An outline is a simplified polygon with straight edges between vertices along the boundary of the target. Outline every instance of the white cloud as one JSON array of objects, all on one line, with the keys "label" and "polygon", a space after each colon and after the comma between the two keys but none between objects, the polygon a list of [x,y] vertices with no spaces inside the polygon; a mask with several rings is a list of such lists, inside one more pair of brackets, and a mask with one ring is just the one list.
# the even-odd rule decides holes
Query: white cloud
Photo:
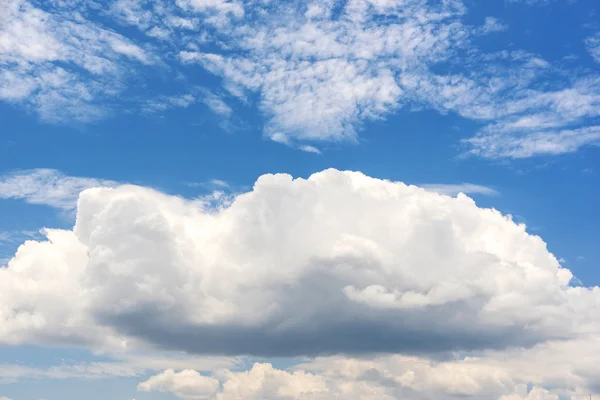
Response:
[{"label": "white cloud", "polygon": [[[145,391],[154,390],[170,391],[185,399],[246,400],[342,399],[346,400],[385,399],[446,399],[550,400],[567,399],[575,400],[589,393],[597,393],[597,381],[600,371],[595,364],[592,351],[598,347],[600,341],[598,337],[590,341],[572,342],[555,342],[531,349],[518,349],[513,351],[496,353],[491,352],[475,357],[463,357],[443,361],[411,356],[398,355],[357,358],[339,356],[318,358],[285,370],[275,369],[271,364],[257,363],[248,371],[215,371],[212,375],[201,378],[212,383],[210,392],[204,389],[204,382],[199,381],[197,387],[188,377],[193,372],[178,373],[168,371],[140,384],[138,388]],[[186,393],[176,391],[177,385],[186,385]],[[220,383],[220,390],[213,390],[219,386],[212,379]],[[200,393],[205,397],[192,397]],[[555,365],[562,365],[559,371]]]},{"label": "white cloud", "polygon": [[183,95],[163,96],[158,96],[151,100],[145,102],[142,106],[142,111],[149,113],[153,113],[160,112],[177,107],[182,108],[187,108],[192,105],[196,103],[198,100],[195,95],[188,93]]},{"label": "white cloud", "polygon": [[[276,14],[256,26],[230,30],[239,51],[231,52],[230,45],[222,52],[210,53],[186,50],[179,52],[179,60],[185,64],[199,64],[210,72],[223,77],[225,88],[233,88],[231,95],[246,97],[240,87],[260,94],[260,107],[268,119],[266,134],[273,140],[288,145],[327,140],[355,141],[363,121],[383,118],[401,108],[410,109],[434,108],[443,113],[454,112],[466,118],[483,121],[489,124],[472,140],[463,141],[472,149],[471,154],[494,157],[550,155],[573,151],[590,143],[589,136],[583,134],[568,141],[556,140],[555,130],[569,131],[575,136],[585,131],[598,116],[598,76],[593,74],[579,76],[568,71],[561,71],[537,55],[519,51],[505,51],[487,54],[469,47],[471,36],[506,30],[505,26],[493,17],[487,17],[483,26],[474,29],[461,23],[465,9],[461,2],[442,2],[438,8],[423,0],[410,0],[397,7],[389,4],[355,0],[341,9],[341,17],[331,18],[330,4],[305,3],[303,7]],[[515,134],[524,140],[513,143],[518,149],[505,148]],[[530,142],[539,142],[540,151],[531,148]],[[432,72],[442,62],[444,73]],[[552,143],[553,149],[548,151],[542,142]],[[545,81],[554,85],[541,85]],[[484,135],[485,141],[477,140]]]},{"label": "white cloud", "polygon": [[211,179],[211,180],[204,182],[192,182],[186,183],[187,186],[194,187],[203,187],[207,189],[213,189],[217,188],[222,189],[230,189],[231,185],[227,182],[223,180],[219,179]]},{"label": "white cloud", "polygon": [[3,3],[4,11],[0,17],[0,22],[4,27],[0,34],[0,100],[22,103],[39,114],[46,121],[86,121],[100,117],[110,111],[98,100],[112,97],[120,91],[121,78],[127,71],[126,65],[132,62],[150,65],[154,60],[144,50],[123,36],[94,24],[75,13],[60,12],[51,8],[45,11],[26,0],[8,0]]},{"label": "white cloud", "polygon": [[156,31],[161,32],[158,37],[164,39],[174,36],[183,36],[176,30],[198,31],[209,26],[224,29],[230,26],[231,22],[238,22],[245,14],[242,2],[223,0],[181,0],[157,2],[145,0],[113,0],[111,3],[110,14],[121,23],[134,26],[156,38]]},{"label": "white cloud", "polygon": [[309,145],[303,145],[299,146],[299,148],[300,150],[305,152],[317,154],[321,154],[321,152],[317,147]]},{"label": "white cloud", "polygon": [[538,155],[556,155],[575,152],[581,147],[591,145],[600,145],[600,127],[595,126],[570,130],[556,131],[551,130],[541,131],[534,131],[527,135],[519,134],[510,134],[505,132],[491,133],[485,132],[465,141],[473,146],[469,153],[490,158],[525,158]]},{"label": "white cloud", "polygon": [[222,98],[209,91],[203,91],[202,102],[208,107],[216,114],[220,115],[224,117],[230,117],[233,111],[230,106],[225,103]]},{"label": "white cloud", "polygon": [[[305,3],[296,15],[290,10],[281,11],[285,16],[275,15],[254,28],[242,28],[234,33],[242,54],[230,57],[217,54],[183,51],[179,55],[183,63],[198,63],[210,71],[225,78],[227,87],[241,87],[261,93],[261,107],[269,119],[266,134],[273,138],[285,135],[288,142],[295,140],[355,140],[358,126],[365,120],[381,118],[402,105],[404,92],[402,76],[409,72],[426,70],[430,64],[448,57],[452,50],[466,35],[465,29],[458,21],[464,10],[458,2],[447,1],[438,6],[432,6],[422,0],[405,1],[401,6],[357,0],[349,3],[343,8],[341,17],[334,20],[329,16],[331,6]],[[382,23],[381,15],[389,16],[390,23]],[[304,7],[308,7],[307,13],[303,14]]]},{"label": "white cloud", "polygon": [[213,378],[204,376],[193,370],[184,370],[176,374],[173,370],[167,370],[162,373],[152,377],[148,380],[138,385],[138,391],[143,391],[147,392],[152,391],[171,392],[180,397],[191,400],[201,400],[213,398],[219,389],[219,381]]},{"label": "white cloud", "polygon": [[545,5],[547,5],[552,3],[556,0],[507,0],[508,3],[513,3],[517,4],[520,3],[532,6]]},{"label": "white cloud", "polygon": [[193,368],[204,371],[216,371],[225,368],[236,367],[238,360],[226,357],[199,357],[195,355],[189,355],[172,352],[164,353],[154,351],[144,352],[102,354],[105,361],[79,362],[64,360],[59,364],[45,367],[23,364],[0,364],[0,384],[19,382],[26,379],[60,379],[99,380],[120,377],[140,377],[152,372],[160,371],[169,368]]},{"label": "white cloud", "polygon": [[275,369],[269,364],[256,363],[250,371],[240,372],[223,371],[219,374],[224,378],[222,391],[218,380],[213,377],[203,376],[194,371],[188,370],[176,373],[172,370],[168,370],[139,384],[138,391],[167,391],[187,400],[217,399],[222,400],[245,399],[249,400],[270,399],[323,399],[332,397],[325,397],[329,393],[324,378],[299,371],[291,373]]},{"label": "white cloud", "polygon": [[224,188],[229,188],[230,186],[227,182],[219,179],[213,179],[209,181],[210,184],[216,186]]},{"label": "white cloud", "polygon": [[0,231],[0,267],[6,266],[9,260],[8,255],[12,256],[14,253],[15,246],[22,243],[26,240],[36,239],[38,240],[43,238],[43,232],[36,231],[20,230],[14,230],[12,231]]},{"label": "white cloud", "polygon": [[455,196],[460,193],[469,194],[496,195],[500,194],[496,190],[490,187],[476,184],[468,183],[463,183],[459,184],[427,184],[419,185],[424,188],[438,193],[451,196]]},{"label": "white cloud", "polygon": [[94,187],[112,187],[118,185],[117,182],[92,178],[67,176],[56,170],[50,169],[36,169],[20,171],[0,176],[0,199],[21,199],[31,204],[40,204],[66,210],[71,210],[75,208],[79,195],[83,190]]},{"label": "white cloud", "polygon": [[190,93],[168,96],[160,95],[150,100],[143,102],[142,106],[142,110],[147,113],[153,113],[162,112],[169,109],[176,108],[187,108],[196,103],[200,102],[207,106],[211,111],[221,117],[228,119],[232,116],[233,111],[229,105],[219,96],[204,88],[192,88]]},{"label": "white cloud", "polygon": [[216,354],[303,355],[344,352],[412,352],[420,354],[438,354],[456,350],[480,350],[532,345],[556,338],[572,338],[599,331],[598,318],[593,315],[600,289],[568,286],[572,276],[547,249],[543,241],[495,210],[480,209],[464,194],[453,198],[412,186],[369,178],[361,174],[328,170],[304,180],[282,175],[264,175],[256,182],[253,191],[236,196],[231,204],[206,210],[201,202],[167,196],[149,189],[132,186],[88,189],[80,195],[75,230],[47,230],[48,242],[27,241],[0,274],[0,332],[1,343],[70,343],[105,348],[134,348],[144,342],[167,349]]},{"label": "white cloud", "polygon": [[[463,141],[469,148],[468,153],[490,158],[521,158],[542,155],[555,155],[573,152],[584,146],[598,144],[597,119],[600,115],[600,79],[596,77],[579,78],[551,90],[527,89],[515,93],[513,89],[514,85],[529,87],[538,84],[542,76],[552,73],[546,62],[531,55],[519,54],[507,54],[500,57],[519,58],[522,65],[518,80],[509,70],[505,79],[494,83],[481,92],[481,84],[459,79],[454,83],[449,97],[439,90],[439,86],[433,85],[440,107],[452,108],[466,117],[492,121],[473,137]],[[474,108],[472,100],[473,88],[478,88],[477,104]],[[485,71],[478,79],[491,78]]]},{"label": "white cloud", "polygon": [[34,231],[29,231],[26,230],[22,231],[0,231],[0,243],[13,243],[17,241],[22,242],[24,238],[37,238],[40,236],[40,232]]},{"label": "white cloud", "polygon": [[188,7],[196,11],[217,13],[217,15],[213,15],[212,22],[225,23],[226,17],[242,18],[245,14],[243,6],[241,2],[234,0],[182,0],[177,3],[182,7]]},{"label": "white cloud", "polygon": [[587,38],[585,42],[589,53],[593,58],[596,62],[600,63],[600,33],[598,33],[594,35]]},{"label": "white cloud", "polygon": [[[443,113],[451,112],[489,124],[471,140],[464,141],[470,154],[493,157],[548,155],[571,151],[574,141],[580,146],[591,144],[578,137],[568,141],[555,138],[557,132],[569,131],[575,136],[594,126],[598,113],[598,74],[575,69],[563,70],[536,55],[517,50],[486,53],[472,43],[475,36],[503,30],[507,27],[491,16],[480,27],[469,26],[462,20],[468,9],[460,0],[408,0],[398,3],[364,0],[352,0],[337,8],[332,1],[307,0],[293,4],[215,0],[185,0],[158,2],[143,0],[115,0],[108,2],[104,16],[113,19],[110,29],[91,17],[93,6],[83,2],[69,8],[62,2],[32,3],[26,0],[10,0],[3,20],[8,27],[0,35],[0,99],[35,110],[45,120],[56,122],[90,121],[124,109],[140,108],[145,112],[159,112],[174,107],[185,107],[199,101],[229,120],[234,113],[221,94],[225,90],[248,106],[255,98],[265,119],[265,134],[273,140],[303,150],[316,150],[318,141],[356,141],[365,121],[380,120],[399,110],[435,109]],[[222,87],[179,96],[164,94],[125,95],[135,74],[136,90],[149,78],[145,65],[179,70],[185,63],[189,81],[198,76],[193,69],[195,64],[222,78]],[[122,25],[135,26],[146,35],[135,35],[135,41],[111,29]],[[553,151],[530,151],[531,142],[552,142]],[[596,55],[597,34],[585,40],[591,55]],[[222,123],[223,129],[232,129],[229,121]]]},{"label": "white cloud", "polygon": [[25,378],[30,379],[72,379],[93,380],[117,377],[136,377],[140,376],[145,372],[145,368],[138,368],[128,365],[115,363],[99,362],[90,362],[92,363],[66,364],[42,368],[18,364],[0,364],[0,384],[13,383]]},{"label": "white cloud", "polygon": [[509,28],[504,24],[503,24],[497,19],[493,17],[486,17],[485,20],[484,24],[479,31],[483,34],[487,34],[491,33],[500,32],[507,30]]}]

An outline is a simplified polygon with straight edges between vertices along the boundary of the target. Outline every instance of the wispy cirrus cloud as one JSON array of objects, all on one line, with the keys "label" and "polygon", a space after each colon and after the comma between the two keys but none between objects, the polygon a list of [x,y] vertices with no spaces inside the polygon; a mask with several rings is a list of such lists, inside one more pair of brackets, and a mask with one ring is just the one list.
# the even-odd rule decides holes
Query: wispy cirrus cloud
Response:
[{"label": "wispy cirrus cloud", "polygon": [[459,184],[424,184],[420,186],[426,189],[442,194],[446,195],[455,196],[460,193],[467,194],[479,194],[483,195],[494,196],[499,195],[498,191],[492,188],[487,186],[470,183],[461,183]]},{"label": "wispy cirrus cloud", "polygon": [[486,132],[466,141],[472,146],[470,153],[489,158],[511,158],[515,159],[524,158],[540,155],[557,155],[575,152],[581,147],[589,145],[600,146],[600,126],[594,126],[568,130],[534,130],[528,134],[500,132]]},{"label": "wispy cirrus cloud", "polygon": [[99,118],[110,112],[110,106],[105,100],[115,97],[125,85],[124,76],[128,74],[128,66],[137,64],[148,65],[154,63],[153,56],[124,36],[90,21],[75,12],[69,12],[60,7],[54,9],[49,1],[44,10],[28,0],[5,0],[0,21],[4,28],[0,31],[0,100],[21,104],[39,114],[42,119],[52,122],[61,121],[88,121]]},{"label": "wispy cirrus cloud", "polygon": [[[349,2],[334,18],[333,3],[305,2],[299,10],[293,7],[281,6],[274,15],[261,24],[229,32],[238,44],[235,55],[189,51],[179,52],[179,59],[185,64],[196,63],[225,79],[225,87],[235,88],[232,94],[237,94],[240,87],[261,93],[260,107],[268,118],[266,134],[278,141],[290,143],[295,140],[356,140],[358,128],[364,120],[381,118],[402,106],[405,89],[401,81],[402,75],[427,69],[430,64],[448,57],[453,46],[459,45],[467,36],[467,30],[459,21],[464,10],[460,2],[444,2],[436,6],[421,0],[410,0],[401,5],[379,4],[362,1]],[[391,22],[382,24],[380,15],[387,16]]]},{"label": "wispy cirrus cloud", "polygon": [[[306,151],[317,151],[319,141],[357,141],[366,122],[384,119],[397,112],[430,109],[445,113],[454,113],[483,125],[473,138],[463,141],[466,153],[491,158],[515,158],[566,153],[597,142],[595,138],[585,133],[597,125],[598,74],[591,71],[565,70],[540,56],[516,49],[488,52],[473,42],[483,35],[507,29],[499,19],[489,16],[480,27],[465,23],[467,7],[461,0],[407,0],[400,3],[354,0],[341,4],[326,0],[303,0],[298,4],[232,1],[168,1],[157,3],[144,0],[111,0],[102,12],[86,2],[76,2],[69,8],[60,2],[34,3],[27,0],[10,0],[3,20],[8,28],[0,34],[1,73],[0,96],[6,101],[22,104],[49,121],[84,121],[100,118],[120,108],[139,109],[147,114],[202,103],[225,120],[237,118],[229,100],[236,98],[245,106],[257,105],[265,120],[264,133],[273,140]],[[128,90],[149,79],[147,69],[166,68],[177,78],[185,75],[187,89],[205,84],[206,71],[220,79],[213,87],[189,90],[180,94],[140,93],[127,97]],[[586,40],[588,51],[595,57],[598,38],[593,35]],[[571,132],[577,140],[559,140],[560,132]],[[553,151],[547,146],[531,146],[532,141],[553,143]],[[143,35],[132,35],[125,27],[135,27]],[[204,82],[193,82],[200,70]],[[127,103],[126,107],[116,107],[116,103]]]},{"label": "wispy cirrus cloud", "polygon": [[507,0],[507,3],[511,4],[511,3],[515,4],[519,4],[519,3],[528,5],[533,6],[548,5],[556,1],[554,0]]},{"label": "wispy cirrus cloud", "polygon": [[151,114],[161,112],[173,108],[187,108],[194,104],[198,101],[197,97],[189,93],[186,94],[169,96],[160,95],[153,99],[147,101],[143,103],[142,108],[143,112]]},{"label": "wispy cirrus cloud", "polygon": [[485,20],[484,24],[480,29],[480,33],[485,34],[493,33],[498,32],[502,32],[507,30],[508,26],[504,24],[500,21],[497,19],[493,17],[486,17]]},{"label": "wispy cirrus cloud", "polygon": [[[522,51],[481,52],[470,48],[471,37],[481,33],[501,32],[507,28],[497,20],[489,16],[482,27],[470,27],[461,22],[465,7],[459,2],[443,2],[435,7],[424,0],[404,2],[400,8],[388,5],[375,6],[367,1],[350,2],[332,18],[332,9],[321,3],[307,2],[304,9],[283,12],[284,18],[267,19],[261,26],[229,31],[237,43],[235,52],[211,53],[184,50],[178,54],[182,64],[198,64],[224,79],[224,86],[232,89],[232,94],[244,96],[244,91],[260,92],[260,106],[267,117],[266,133],[274,140],[288,145],[329,140],[355,141],[364,121],[383,118],[400,109],[434,108],[443,113],[452,112],[483,123],[484,127],[473,139],[463,141],[469,148],[468,153],[491,158],[513,158],[568,153],[595,142],[595,137],[583,134],[574,141],[555,140],[555,131],[585,132],[598,116],[598,75],[574,76],[552,65],[540,56]],[[542,141],[554,144],[553,149],[529,144]],[[388,15],[390,23],[383,23],[380,15]],[[511,140],[511,135],[516,135],[523,140]],[[545,81],[552,81],[553,85],[541,85]]]},{"label": "wispy cirrus cloud", "polygon": [[54,169],[36,169],[13,172],[0,176],[0,199],[19,199],[31,204],[45,205],[67,211],[72,210],[76,207],[79,195],[83,190],[94,187],[111,187],[118,186],[117,182],[109,180],[104,180],[92,178],[68,176]]},{"label": "wispy cirrus cloud", "polygon": [[226,368],[238,367],[242,360],[230,357],[201,357],[171,352],[167,353],[158,351],[139,352],[108,354],[104,354],[104,361],[88,361],[84,362],[73,360],[62,360],[57,364],[43,367],[21,363],[7,364],[0,364],[0,384],[14,383],[25,380],[40,379],[99,380],[123,377],[140,377],[151,372],[163,370],[167,368],[188,369],[192,368],[202,371],[211,371]]},{"label": "wispy cirrus cloud", "polygon": [[596,62],[600,63],[600,32],[586,38],[585,42],[587,49],[589,53],[593,58]]}]

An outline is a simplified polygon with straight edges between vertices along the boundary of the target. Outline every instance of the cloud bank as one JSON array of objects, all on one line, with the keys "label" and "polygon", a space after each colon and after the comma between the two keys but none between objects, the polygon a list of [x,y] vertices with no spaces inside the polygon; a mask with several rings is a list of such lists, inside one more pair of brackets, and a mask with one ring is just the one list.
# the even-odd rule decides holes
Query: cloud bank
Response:
[{"label": "cloud bank", "polygon": [[436,356],[456,351],[474,351],[532,346],[550,340],[571,339],[599,331],[596,310],[600,300],[600,289],[568,286],[572,276],[547,249],[545,242],[497,211],[480,208],[464,194],[454,198],[412,186],[370,178],[360,173],[325,170],[306,179],[293,179],[287,175],[264,175],[257,180],[252,191],[236,196],[231,204],[216,208],[135,186],[87,189],[79,197],[76,225],[73,230],[46,230],[47,241],[26,241],[0,273],[0,343],[77,344],[105,349],[125,349],[147,344],[160,348],[204,354],[282,356],[373,353],[407,353]]},{"label": "cloud bank", "polygon": [[594,360],[593,352],[597,351],[600,342],[597,337],[593,340],[547,343],[530,349],[499,352],[486,352],[476,357],[458,357],[450,360],[436,361],[420,357],[399,355],[379,356],[369,358],[321,357],[285,370],[276,368],[267,363],[256,363],[248,370],[219,370],[203,375],[191,370],[177,371],[167,370],[154,376],[138,385],[138,391],[157,391],[170,392],[184,399],[207,399],[224,400],[261,399],[277,400],[306,399],[343,399],[347,400],[384,399],[394,400],[441,399],[554,400],[587,398],[590,393],[598,393],[597,384],[600,372]]}]

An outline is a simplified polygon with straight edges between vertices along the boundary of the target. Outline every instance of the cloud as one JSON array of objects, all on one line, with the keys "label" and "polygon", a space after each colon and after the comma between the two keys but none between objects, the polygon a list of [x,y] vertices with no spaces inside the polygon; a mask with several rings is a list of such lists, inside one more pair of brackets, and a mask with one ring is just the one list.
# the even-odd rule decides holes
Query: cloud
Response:
[{"label": "cloud", "polygon": [[600,295],[598,288],[569,287],[572,276],[547,249],[543,241],[495,210],[480,209],[464,194],[453,198],[416,187],[370,178],[360,173],[326,170],[305,180],[283,175],[260,176],[251,192],[237,195],[230,204],[208,210],[199,201],[190,201],[134,186],[88,189],[80,195],[75,230],[46,230],[48,241],[27,241],[0,273],[0,321],[0,342],[81,345],[96,348],[129,349],[145,343],[166,349],[202,354],[280,356],[381,352],[427,354],[530,346],[557,338],[570,339],[587,332],[598,332],[598,319],[590,314]]},{"label": "cloud", "polygon": [[220,381],[212,377],[203,376],[192,370],[185,370],[176,374],[173,370],[168,370],[138,385],[138,391],[167,391],[187,400],[202,400],[217,399],[221,400],[236,399],[298,399],[303,398],[318,399],[332,398],[323,396],[328,394],[328,390],[325,384],[325,380],[320,377],[300,371],[291,373],[275,369],[269,364],[256,363],[250,371],[244,372],[237,372],[225,371],[221,372],[225,379],[223,383],[223,391],[220,390]]},{"label": "cloud", "polygon": [[0,17],[0,22],[3,26],[0,37],[0,100],[21,104],[39,114],[42,119],[51,122],[70,121],[88,121],[101,118],[111,111],[102,100],[111,98],[120,92],[124,77],[128,71],[127,66],[133,64],[150,65],[154,59],[140,47],[125,37],[113,31],[101,27],[83,18],[80,14],[64,12],[48,3],[45,11],[26,0],[8,0],[3,2],[4,11]]},{"label": "cloud", "polygon": [[145,102],[142,106],[142,111],[146,113],[153,113],[162,112],[166,110],[178,107],[181,108],[187,108],[195,103],[199,100],[193,95],[188,93],[188,94],[169,96],[158,96],[151,100]]},{"label": "cloud", "polygon": [[[461,2],[442,2],[435,6],[426,1],[410,0],[397,7],[391,4],[357,0],[337,9],[333,18],[330,4],[306,2],[300,8],[289,9],[282,7],[270,12],[262,24],[228,31],[233,42],[222,51],[206,52],[182,50],[178,59],[186,66],[197,64],[223,79],[223,86],[244,100],[247,92],[260,94],[259,106],[267,118],[265,133],[274,141],[298,148],[319,141],[356,141],[364,121],[381,119],[399,110],[435,109],[443,113],[454,112],[465,118],[483,122],[485,127],[471,140],[462,141],[470,148],[469,154],[495,158],[518,158],[571,152],[594,141],[584,131],[593,128],[598,117],[598,75],[561,70],[537,55],[518,50],[487,53],[472,47],[471,40],[475,36],[507,29],[496,18],[487,17],[483,26],[476,28],[465,25],[461,19],[466,9]],[[557,131],[570,131],[574,140],[565,141],[556,138]],[[539,152],[531,143],[538,143]]]},{"label": "cloud", "polygon": [[211,185],[223,188],[230,188],[230,185],[225,181],[218,179],[213,179],[208,182],[211,184]]},{"label": "cloud", "polygon": [[[522,64],[519,79],[511,75],[515,72],[505,71],[508,75],[502,83],[494,84],[478,95],[478,103],[476,107],[469,106],[471,100],[464,101],[465,94],[470,92],[472,87],[481,87],[477,84],[460,79],[453,83],[454,89],[450,98],[439,92],[440,107],[451,107],[467,117],[491,121],[474,136],[462,141],[470,148],[466,153],[491,158],[522,158],[543,155],[556,155],[573,152],[585,146],[598,144],[598,129],[597,120],[600,115],[600,79],[596,77],[580,77],[549,90],[530,89],[522,91],[515,96],[512,89],[514,84],[528,86],[539,84],[542,76],[552,73],[546,62],[531,55],[518,53],[497,55],[502,58],[519,59]],[[483,72],[480,77],[490,76]]]},{"label": "cloud", "polygon": [[177,374],[172,370],[167,370],[158,375],[152,377],[148,380],[138,385],[138,391],[143,391],[147,392],[152,391],[171,392],[184,399],[197,400],[211,399],[219,390],[219,380],[201,375],[197,372],[192,370],[185,370]]},{"label": "cloud", "polygon": [[542,155],[557,155],[575,152],[580,148],[584,146],[594,145],[596,146],[600,144],[600,126],[593,126],[579,129],[556,131],[550,130],[538,132],[533,132],[528,135],[523,135],[519,134],[511,135],[504,132],[496,133],[483,133],[465,141],[473,147],[468,153],[474,154],[488,158],[525,158]]},{"label": "cloud", "polygon": [[309,145],[303,145],[299,146],[299,148],[300,150],[305,152],[317,154],[321,154],[321,152],[317,147]]},{"label": "cloud", "polygon": [[75,208],[79,195],[83,190],[94,187],[113,187],[118,185],[117,182],[92,178],[67,176],[56,170],[50,169],[35,169],[14,172],[0,176],[0,199],[21,199],[31,204],[39,204],[61,209],[66,210],[71,210]]},{"label": "cloud", "polygon": [[0,267],[6,266],[9,260],[6,256],[13,256],[16,245],[23,243],[24,240],[38,239],[43,239],[43,232],[36,231],[20,230],[14,230],[12,231],[0,231]]},{"label": "cloud", "polygon": [[409,0],[400,6],[366,1],[352,1],[341,9],[339,18],[332,18],[333,3],[303,3],[298,12],[284,6],[258,26],[232,31],[240,51],[231,56],[182,50],[178,58],[185,64],[196,63],[225,79],[225,87],[233,87],[238,94],[238,87],[261,92],[261,107],[268,119],[266,134],[273,138],[285,136],[287,142],[298,140],[356,140],[357,128],[364,120],[379,119],[400,107],[404,93],[402,78],[405,73],[426,70],[429,65],[449,56],[452,48],[463,40],[467,33],[459,21],[464,9],[458,2],[447,1],[433,7],[423,0]]},{"label": "cloud", "polygon": [[554,2],[556,0],[507,0],[508,3],[513,3],[517,4],[520,3],[525,4],[531,6],[548,5]]},{"label": "cloud", "polygon": [[202,187],[208,189],[230,189],[231,185],[227,182],[223,180],[219,179],[211,179],[211,180],[204,182],[190,182],[186,183],[187,186],[194,187]]},{"label": "cloud", "polygon": [[460,184],[428,184],[420,185],[424,188],[441,194],[452,196],[456,196],[460,193],[469,194],[496,195],[500,194],[494,189],[486,186],[469,183],[462,183]]},{"label": "cloud", "polygon": [[199,102],[204,104],[214,113],[226,120],[230,119],[233,113],[232,108],[219,96],[204,88],[190,88],[190,93],[168,96],[160,95],[143,102],[141,107],[143,112],[149,114],[160,113],[173,108],[187,108]]},{"label": "cloud", "polygon": [[[206,377],[188,370],[178,373],[170,370],[149,379],[138,386],[138,390],[148,391],[152,390],[169,391],[184,399],[249,400],[259,399],[280,400],[309,399],[313,400],[337,398],[346,400],[385,399],[403,399],[412,400],[433,398],[450,400],[458,399],[540,400],[574,399],[597,391],[598,368],[587,369],[593,362],[593,356],[583,354],[590,343],[596,348],[599,342],[597,337],[594,342],[582,342],[568,348],[559,342],[543,348],[480,356],[438,361],[419,357],[398,355],[357,358],[339,356],[318,358],[292,367],[287,370],[278,369],[267,363],[255,363],[248,371],[216,371]],[[561,370],[556,372],[555,365],[548,362],[561,362]],[[578,358],[567,352],[575,349]],[[176,390],[180,386],[185,386],[186,392]],[[212,383],[207,391],[207,382]]]},{"label": "cloud", "polygon": [[194,368],[204,371],[212,371],[235,367],[239,360],[225,357],[201,357],[171,352],[167,354],[156,351],[142,352],[103,354],[105,361],[83,362],[77,362],[69,360],[63,360],[60,364],[44,367],[22,364],[0,364],[0,384],[12,383],[32,379],[59,379],[98,380],[120,377],[141,377],[149,373],[171,368]]},{"label": "cloud", "polygon": [[[470,26],[463,20],[468,8],[459,0],[407,0],[400,3],[368,0],[354,0],[338,5],[330,0],[293,3],[188,0],[156,2],[144,0],[110,0],[100,18],[92,3],[37,2],[10,0],[2,17],[7,27],[0,35],[0,99],[35,111],[46,121],[67,123],[92,121],[123,110],[154,113],[202,102],[213,112],[227,119],[221,126],[227,131],[243,123],[231,123],[233,111],[224,93],[240,100],[246,106],[257,104],[264,120],[264,134],[273,140],[301,150],[314,151],[322,141],[357,142],[365,122],[384,119],[402,109],[408,111],[432,109],[480,122],[484,127],[470,140],[465,140],[466,153],[491,158],[562,154],[592,143],[577,137],[567,142],[555,137],[566,130],[576,136],[597,126],[599,75],[584,69],[566,69],[521,50],[486,52],[486,47],[474,44],[480,35],[505,30],[506,26],[491,16],[480,26]],[[181,95],[151,92],[142,88],[155,79],[157,70],[173,72],[162,76],[184,77],[191,88],[199,75],[206,85],[206,71],[220,78],[211,88],[195,89]],[[553,150],[549,151],[531,151],[531,143],[552,142]],[[591,56],[595,56],[597,34],[585,40]],[[130,26],[138,29],[143,34],[131,34]]]},{"label": "cloud", "polygon": [[22,242],[23,238],[40,238],[40,232],[23,230],[24,231],[0,231],[0,244],[5,243],[14,243],[18,241]]},{"label": "cloud", "polygon": [[184,33],[197,32],[207,28],[226,29],[234,22],[239,22],[245,15],[244,7],[240,1],[218,0],[189,0],[156,2],[145,0],[112,0],[109,15],[123,24],[136,27],[142,32],[149,36],[163,40],[168,40],[174,43],[183,42],[190,42],[189,38]]},{"label": "cloud", "polygon": [[209,91],[204,91],[203,94],[202,102],[208,107],[216,114],[225,117],[230,117],[233,111],[230,106],[225,103],[222,98]]},{"label": "cloud", "polygon": [[77,379],[90,380],[105,379],[115,377],[139,377],[144,373],[144,369],[116,363],[94,362],[89,363],[73,364],[65,364],[46,368],[42,368],[18,364],[0,364],[0,384],[14,383],[24,378],[31,379]]},{"label": "cloud", "polygon": [[493,17],[486,17],[485,20],[484,24],[481,28],[480,31],[482,34],[486,34],[505,31],[509,28],[504,24],[503,24],[497,19]]},{"label": "cloud", "polygon": [[591,55],[596,62],[600,63],[600,33],[595,34],[595,35],[588,37],[585,41],[589,54]]}]

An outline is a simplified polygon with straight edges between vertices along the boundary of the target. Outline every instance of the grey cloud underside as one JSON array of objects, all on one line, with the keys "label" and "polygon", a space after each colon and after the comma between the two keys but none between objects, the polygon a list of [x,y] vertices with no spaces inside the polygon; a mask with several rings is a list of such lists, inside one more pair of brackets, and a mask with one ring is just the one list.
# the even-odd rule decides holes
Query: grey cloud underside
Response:
[{"label": "grey cloud underside", "polygon": [[[308,322],[314,326],[296,326],[286,329],[281,327],[286,321],[253,328],[233,323],[226,326],[207,326],[171,324],[167,318],[156,317],[154,309],[116,316],[96,316],[101,325],[114,327],[121,333],[145,340],[165,349],[208,355],[217,355],[273,357],[316,356],[341,354],[354,355],[377,353],[393,353],[427,355],[437,358],[448,352],[463,351],[500,350],[512,347],[529,347],[539,342],[540,337],[521,326],[509,328],[480,329],[476,321],[465,318],[457,324],[431,323],[431,317],[441,322],[449,315],[456,315],[456,306],[443,306],[424,315],[418,310],[411,313],[400,313],[374,311],[366,307],[359,315],[350,314],[339,322],[342,311],[313,317]],[[298,301],[312,300],[315,293],[307,292]],[[331,295],[323,301],[332,302]],[[320,324],[326,325],[324,329],[319,328]],[[340,295],[339,302],[345,302]],[[428,330],[422,329],[427,324]]]}]

